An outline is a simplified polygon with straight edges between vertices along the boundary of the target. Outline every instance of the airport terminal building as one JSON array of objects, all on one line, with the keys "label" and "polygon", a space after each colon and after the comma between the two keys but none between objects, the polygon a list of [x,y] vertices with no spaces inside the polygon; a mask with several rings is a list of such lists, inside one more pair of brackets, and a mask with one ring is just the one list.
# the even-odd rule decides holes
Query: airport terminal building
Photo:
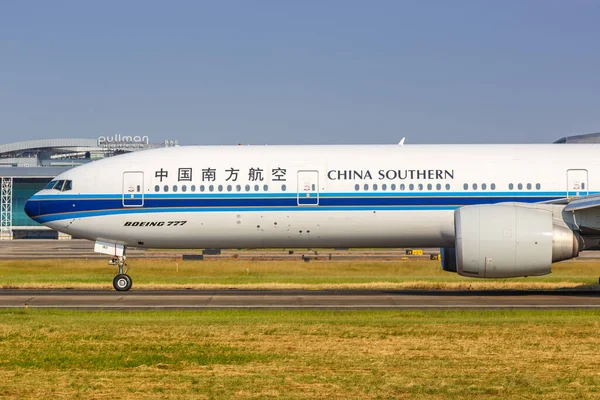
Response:
[{"label": "airport terminal building", "polygon": [[149,143],[147,136],[137,137],[115,135],[115,137],[94,139],[84,139],[70,138],[34,140],[0,145],[0,173],[1,181],[0,204],[0,240],[31,238],[69,238],[30,219],[24,212],[24,206],[27,199],[40,190],[50,181],[59,174],[71,168],[96,160],[124,153],[158,147],[175,146],[178,142],[167,140],[162,143]]}]

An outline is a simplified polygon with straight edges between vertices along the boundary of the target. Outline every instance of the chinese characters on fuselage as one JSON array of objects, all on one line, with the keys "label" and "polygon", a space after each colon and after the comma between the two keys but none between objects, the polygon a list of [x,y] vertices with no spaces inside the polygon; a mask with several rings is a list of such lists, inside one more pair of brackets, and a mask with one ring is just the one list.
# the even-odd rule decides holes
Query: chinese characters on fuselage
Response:
[{"label": "chinese characters on fuselage", "polygon": [[[222,171],[208,167],[200,169],[200,181],[207,182],[214,182],[220,179],[224,179],[229,182],[236,182],[240,176],[240,169],[231,167]],[[247,181],[265,181],[266,177],[265,169],[257,167],[251,167],[246,171]],[[271,170],[271,181],[285,182],[287,171],[285,168],[278,167]],[[178,168],[178,181],[192,181],[193,177],[193,168]],[[156,170],[154,177],[160,179],[160,182],[169,177],[169,172],[163,168]]]},{"label": "chinese characters on fuselage", "polygon": [[[332,169],[327,171],[326,175],[327,179],[332,181],[347,180],[454,180],[454,170],[438,169],[394,169],[364,170],[344,170]],[[215,168],[208,167],[200,169],[200,181],[205,182],[213,182],[224,179],[227,182],[237,182],[241,177],[250,182],[261,182],[267,180],[268,170],[258,167],[251,167],[244,170],[232,167],[223,170],[219,170]],[[287,169],[279,167],[270,169],[270,180],[274,182],[287,182]],[[192,181],[193,177],[193,168],[178,168],[177,175],[179,181]],[[169,177],[169,172],[163,168],[155,171],[155,178],[159,178],[161,182]]]}]

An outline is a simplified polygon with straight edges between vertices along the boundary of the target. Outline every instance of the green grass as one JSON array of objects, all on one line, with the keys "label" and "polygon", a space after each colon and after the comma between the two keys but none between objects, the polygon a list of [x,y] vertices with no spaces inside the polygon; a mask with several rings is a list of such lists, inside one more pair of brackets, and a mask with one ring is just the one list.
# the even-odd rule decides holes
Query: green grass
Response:
[{"label": "green grass", "polygon": [[[600,265],[599,261],[570,261],[554,264],[553,273],[547,276],[510,279],[485,280],[462,277],[456,274],[442,271],[439,261],[400,261],[394,262],[360,261],[345,262],[329,261],[260,261],[226,260],[184,261],[177,259],[132,259],[130,274],[134,281],[134,288],[214,288],[218,287],[255,288],[301,288],[314,289],[345,288],[415,288],[446,289],[471,287],[479,289],[522,288],[597,287]],[[41,288],[45,287],[62,288],[93,288],[110,289],[112,279],[116,272],[116,267],[110,266],[104,260],[34,260],[0,261],[0,288]]]},{"label": "green grass", "polygon": [[343,399],[600,399],[600,311],[464,311],[442,312],[350,311],[246,311],[154,312],[87,312],[44,310],[0,310],[0,399],[40,398],[87,398],[309,399],[320,398]]}]

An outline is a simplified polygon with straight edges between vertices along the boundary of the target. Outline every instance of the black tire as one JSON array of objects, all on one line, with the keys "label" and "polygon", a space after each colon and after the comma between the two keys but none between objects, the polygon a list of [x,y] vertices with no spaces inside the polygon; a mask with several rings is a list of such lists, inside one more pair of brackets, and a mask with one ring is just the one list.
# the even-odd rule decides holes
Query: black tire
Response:
[{"label": "black tire", "polygon": [[113,286],[116,291],[128,291],[132,286],[132,279],[126,274],[117,274],[113,280]]}]

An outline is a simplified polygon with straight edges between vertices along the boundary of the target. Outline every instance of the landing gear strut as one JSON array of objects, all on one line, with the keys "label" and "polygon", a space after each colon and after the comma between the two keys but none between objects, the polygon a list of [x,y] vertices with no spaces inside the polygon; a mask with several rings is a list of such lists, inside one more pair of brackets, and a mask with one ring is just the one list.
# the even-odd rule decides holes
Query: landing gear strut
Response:
[{"label": "landing gear strut", "polygon": [[118,273],[113,280],[113,287],[118,291],[128,291],[132,286],[132,281],[131,277],[127,273],[129,269],[126,263],[126,256],[114,256],[109,262],[110,265],[116,265],[118,268]]}]

